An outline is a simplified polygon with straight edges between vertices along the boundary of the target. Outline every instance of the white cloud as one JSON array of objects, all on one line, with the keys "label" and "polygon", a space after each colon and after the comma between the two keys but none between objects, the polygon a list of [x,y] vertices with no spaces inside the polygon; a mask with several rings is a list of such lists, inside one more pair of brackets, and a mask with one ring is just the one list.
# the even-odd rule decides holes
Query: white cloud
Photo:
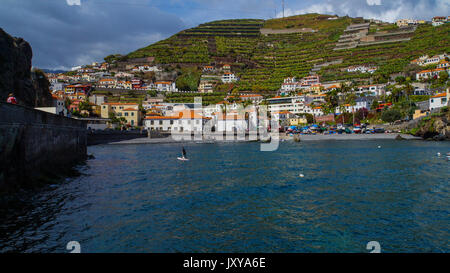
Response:
[{"label": "white cloud", "polygon": [[381,5],[381,0],[366,0],[367,4],[370,6],[377,5]]},{"label": "white cloud", "polygon": [[[308,13],[337,14],[341,16],[348,15],[354,17],[363,17],[369,19],[378,19],[389,22],[393,22],[398,19],[406,18],[417,19],[422,19],[429,20],[436,15],[447,16],[450,12],[450,0],[399,0],[393,1],[371,0],[324,0],[318,3],[308,6],[292,4],[286,10],[285,15],[288,16]],[[276,17],[281,17],[283,13],[278,13]]]},{"label": "white cloud", "polygon": [[66,0],[66,3],[70,6],[76,5],[80,6],[81,4],[81,0]]}]

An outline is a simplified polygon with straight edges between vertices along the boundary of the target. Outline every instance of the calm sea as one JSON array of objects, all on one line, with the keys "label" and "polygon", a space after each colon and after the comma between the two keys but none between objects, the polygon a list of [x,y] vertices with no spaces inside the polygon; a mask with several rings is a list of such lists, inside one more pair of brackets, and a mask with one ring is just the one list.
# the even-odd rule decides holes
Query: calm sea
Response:
[{"label": "calm sea", "polygon": [[82,252],[368,252],[365,247],[369,241],[379,241],[382,252],[450,252],[450,162],[435,154],[450,152],[450,142],[398,141],[374,141],[282,142],[277,152],[259,152],[259,143],[197,144],[185,144],[190,162],[177,161],[182,144],[151,145],[106,145],[89,147],[88,152],[97,158],[78,168],[81,174],[23,195],[17,200],[9,202],[1,208],[0,225],[0,252],[68,252],[65,245],[70,241],[79,241]]}]

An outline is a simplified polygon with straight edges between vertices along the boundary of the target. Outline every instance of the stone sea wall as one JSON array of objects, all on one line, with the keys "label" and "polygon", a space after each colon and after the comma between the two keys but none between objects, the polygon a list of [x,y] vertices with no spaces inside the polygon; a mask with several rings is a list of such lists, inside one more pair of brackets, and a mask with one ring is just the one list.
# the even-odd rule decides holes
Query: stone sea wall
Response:
[{"label": "stone sea wall", "polygon": [[19,185],[33,181],[43,175],[50,174],[54,174],[70,168],[76,163],[86,158],[87,152],[87,143],[86,126],[85,122],[48,113],[23,106],[8,104],[0,102],[0,188]]}]

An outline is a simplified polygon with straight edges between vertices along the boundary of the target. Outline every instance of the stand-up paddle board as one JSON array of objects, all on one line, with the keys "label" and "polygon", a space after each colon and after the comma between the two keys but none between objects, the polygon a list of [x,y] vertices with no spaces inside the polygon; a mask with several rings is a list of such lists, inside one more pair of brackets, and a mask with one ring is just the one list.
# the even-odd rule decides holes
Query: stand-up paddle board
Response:
[{"label": "stand-up paddle board", "polygon": [[189,161],[189,159],[181,157],[177,157],[178,160],[183,161]]}]

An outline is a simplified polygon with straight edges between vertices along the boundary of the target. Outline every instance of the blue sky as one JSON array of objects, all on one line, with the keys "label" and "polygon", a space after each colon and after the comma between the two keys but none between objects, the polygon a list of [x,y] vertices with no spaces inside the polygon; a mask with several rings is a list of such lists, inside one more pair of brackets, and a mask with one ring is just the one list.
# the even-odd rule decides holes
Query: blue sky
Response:
[{"label": "blue sky", "polygon": [[[113,53],[124,54],[168,37],[186,28],[193,27],[201,23],[221,19],[244,18],[258,18],[267,19],[281,16],[281,0],[1,0],[0,19],[0,27],[12,35],[26,39],[32,45],[34,54],[33,65],[37,67],[55,69],[64,69],[101,60],[107,55]],[[450,14],[450,0],[296,0],[285,0],[285,15],[301,14],[313,12],[374,18],[392,22],[400,18],[430,19],[434,16],[446,16]]]}]

